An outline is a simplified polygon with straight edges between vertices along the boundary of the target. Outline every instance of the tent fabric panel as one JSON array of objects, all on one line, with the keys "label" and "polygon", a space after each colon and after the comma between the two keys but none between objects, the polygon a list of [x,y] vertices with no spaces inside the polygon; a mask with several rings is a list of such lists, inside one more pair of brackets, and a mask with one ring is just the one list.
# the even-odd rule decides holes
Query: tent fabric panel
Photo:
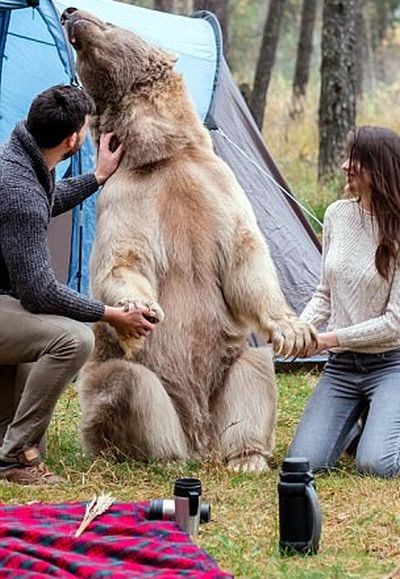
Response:
[{"label": "tent fabric panel", "polygon": [[69,262],[69,249],[71,241],[72,225],[72,215],[70,211],[54,218],[50,221],[48,233],[49,233],[49,245],[50,249],[52,266],[57,279],[62,283],[67,284],[68,280]]},{"label": "tent fabric panel", "polygon": [[216,69],[215,71],[213,89],[208,110],[204,120],[204,123],[207,128],[211,129],[214,124],[213,117],[213,113],[220,74],[220,69],[223,58],[223,39],[221,27],[217,18],[214,14],[206,10],[201,10],[192,14],[192,18],[201,18],[205,20],[210,24],[215,36],[216,50],[217,55],[216,62]]},{"label": "tent fabric panel", "polygon": [[0,107],[0,142],[4,141],[9,135],[18,120],[25,118],[31,102],[36,95],[52,85],[62,83],[69,83],[69,78],[55,48],[55,43],[41,14],[37,10],[19,11],[11,12],[9,26],[4,51]]},{"label": "tent fabric panel", "polygon": [[[203,19],[191,18],[147,9],[111,0],[74,0],[74,7],[90,12],[103,20],[131,31],[139,35],[150,44],[177,55],[179,57],[175,67],[177,71],[183,74],[188,90],[202,120],[206,117],[212,97],[217,67],[218,53],[215,34],[210,24]],[[54,4],[60,13],[71,5],[71,0],[55,0]]]},{"label": "tent fabric panel", "polygon": [[9,24],[10,17],[11,11],[0,12],[0,100],[1,98],[1,93],[2,71],[4,59],[4,50],[7,36],[7,32]]},{"label": "tent fabric panel", "polygon": [[[2,37],[5,43],[2,73],[2,88],[0,102],[0,143],[6,139],[18,121],[25,118],[32,99],[40,92],[52,85],[62,83],[70,83],[70,65],[58,16],[50,0],[42,0],[39,9],[0,13],[0,22],[6,18],[9,24]],[[72,221],[72,215],[59,217],[49,225],[49,246],[56,277],[63,282],[68,282]],[[57,178],[61,178],[69,166],[71,161],[65,161],[57,166]],[[64,45],[64,60],[60,60],[62,49]],[[61,45],[61,50],[56,49],[57,45]]]},{"label": "tent fabric panel", "polygon": [[41,15],[47,27],[49,32],[54,40],[56,48],[69,80],[75,79],[75,65],[73,53],[73,50],[66,38],[63,28],[60,23],[60,15],[55,6],[54,2],[51,0],[41,0],[40,4],[37,9]]},{"label": "tent fabric panel", "polygon": [[[55,39],[52,33],[60,27],[57,14],[49,0],[42,0],[39,10],[9,11],[0,13],[0,25],[4,23],[1,38],[4,42],[4,58],[2,58],[2,82],[0,100],[0,142],[6,140],[18,121],[25,118],[32,99],[40,92],[52,85],[60,83],[68,83],[70,79],[70,66],[65,46],[65,42],[61,29]],[[56,277],[64,283],[68,281],[68,272],[70,265],[70,252],[72,221],[72,215],[59,217],[49,225],[49,244],[52,261]],[[71,161],[65,161],[57,166],[57,178],[61,178],[69,166]],[[64,44],[64,62],[60,59],[61,53],[55,49],[58,43]]]},{"label": "tent fabric panel", "polygon": [[[256,124],[246,103],[237,86],[225,61],[223,61],[222,70],[220,77],[224,79],[224,86],[220,89],[226,92],[225,98],[230,97],[225,103],[223,97],[219,98],[218,117],[218,124],[223,128],[221,121],[229,126],[229,121],[233,114],[241,119],[239,125],[244,124],[246,131],[236,131],[236,138],[235,142],[258,163],[261,161],[261,165],[282,188],[290,193],[290,189],[269,152],[264,141],[261,133]],[[297,203],[289,197],[283,194],[286,203],[289,204],[306,230],[310,238],[320,253],[321,245],[315,233],[304,214]]]},{"label": "tent fabric panel", "polygon": [[[72,214],[72,225],[71,248],[70,264],[68,280],[68,285],[76,290],[86,294],[90,294],[90,280],[89,265],[92,246],[95,234],[96,220],[96,202],[99,191],[86,200],[79,206],[74,208]],[[87,138],[79,153],[72,158],[72,175],[82,174],[93,171],[93,162],[95,155],[94,147],[90,138]]]},{"label": "tent fabric panel", "polygon": [[33,7],[38,4],[38,0],[4,0],[0,1],[0,11],[4,11],[8,10],[24,8],[29,7]]},{"label": "tent fabric panel", "polygon": [[[251,163],[216,130],[211,132],[215,150],[230,166],[247,195],[255,212],[258,223],[267,242],[277,270],[283,292],[288,302],[298,314],[309,300],[317,285],[320,273],[321,255],[319,247],[305,228],[302,221],[279,187],[264,175]],[[214,114],[216,125],[269,175],[279,178],[279,171],[267,151],[244,100],[234,82],[226,64],[222,68]]]}]

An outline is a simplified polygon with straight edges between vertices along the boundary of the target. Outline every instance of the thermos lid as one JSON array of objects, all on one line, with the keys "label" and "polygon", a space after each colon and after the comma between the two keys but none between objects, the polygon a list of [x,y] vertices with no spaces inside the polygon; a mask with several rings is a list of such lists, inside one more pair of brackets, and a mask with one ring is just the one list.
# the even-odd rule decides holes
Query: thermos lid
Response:
[{"label": "thermos lid", "polygon": [[148,516],[149,520],[155,520],[162,519],[163,517],[163,506],[164,500],[162,499],[155,499],[151,501],[149,508]]},{"label": "thermos lid", "polygon": [[191,478],[179,478],[181,479],[176,479],[174,487],[174,496],[188,497],[191,493],[195,493],[201,496],[201,482],[199,479]]},{"label": "thermos lid", "polygon": [[287,458],[283,461],[281,469],[282,469],[282,472],[293,472],[291,473],[298,472],[308,472],[310,469],[309,460],[304,457],[293,457],[291,458]]},{"label": "thermos lid", "polygon": [[208,503],[203,503],[201,504],[200,513],[200,523],[206,523],[210,522],[211,518],[211,505]]}]

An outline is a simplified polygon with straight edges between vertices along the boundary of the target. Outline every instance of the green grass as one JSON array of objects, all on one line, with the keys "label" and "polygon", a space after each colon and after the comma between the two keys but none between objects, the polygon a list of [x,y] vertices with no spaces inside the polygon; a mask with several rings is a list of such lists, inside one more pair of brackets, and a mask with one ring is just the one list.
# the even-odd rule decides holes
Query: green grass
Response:
[{"label": "green grass", "polygon": [[329,475],[317,476],[317,486],[323,512],[323,529],[320,553],[312,557],[297,556],[286,558],[278,554],[277,495],[278,467],[282,460],[305,402],[317,378],[315,370],[310,373],[304,371],[278,375],[280,395],[276,450],[273,459],[274,465],[271,471],[265,474],[255,475],[231,473],[217,463],[175,465],[127,463],[116,465],[101,459],[90,461],[82,456],[78,437],[79,409],[75,391],[71,387],[60,401],[50,428],[47,463],[59,473],[64,473],[70,481],[70,485],[54,488],[23,487],[0,483],[0,501],[10,503],[22,503],[33,500],[50,501],[89,500],[95,492],[106,491],[112,493],[118,501],[132,501],[171,496],[174,479],[179,476],[198,476],[203,481],[204,499],[212,504],[213,522],[202,526],[198,541],[218,562],[223,569],[230,570],[238,577],[253,578],[297,578],[317,579],[330,578],[369,578],[386,577],[400,562],[400,490],[398,480],[386,481],[357,475],[350,460],[342,461],[337,469]]}]

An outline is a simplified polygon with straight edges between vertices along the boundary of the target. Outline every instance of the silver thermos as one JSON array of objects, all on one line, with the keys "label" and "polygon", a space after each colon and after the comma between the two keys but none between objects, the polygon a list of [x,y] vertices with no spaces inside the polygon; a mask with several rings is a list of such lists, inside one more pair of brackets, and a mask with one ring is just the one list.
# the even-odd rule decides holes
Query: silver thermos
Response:
[{"label": "silver thermos", "polygon": [[[175,503],[174,499],[154,499],[150,501],[148,515],[149,520],[175,520]],[[211,504],[204,502],[201,503],[200,518],[200,524],[210,522],[211,518]]]},{"label": "silver thermos", "polygon": [[174,490],[175,520],[181,529],[191,535],[197,535],[199,532],[200,519],[201,513],[201,482],[199,479],[191,478],[180,478],[175,481]]}]

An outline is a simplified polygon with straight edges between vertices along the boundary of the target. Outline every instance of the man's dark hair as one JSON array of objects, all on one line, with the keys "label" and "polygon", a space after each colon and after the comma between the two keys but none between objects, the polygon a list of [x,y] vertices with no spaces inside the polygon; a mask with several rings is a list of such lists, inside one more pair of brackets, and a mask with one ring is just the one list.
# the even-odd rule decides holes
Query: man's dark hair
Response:
[{"label": "man's dark hair", "polygon": [[84,124],[86,116],[93,111],[93,102],[87,93],[83,90],[77,87],[69,85],[56,85],[39,94],[33,101],[29,109],[26,126],[40,148],[49,148],[57,146],[68,136],[81,129]]}]

